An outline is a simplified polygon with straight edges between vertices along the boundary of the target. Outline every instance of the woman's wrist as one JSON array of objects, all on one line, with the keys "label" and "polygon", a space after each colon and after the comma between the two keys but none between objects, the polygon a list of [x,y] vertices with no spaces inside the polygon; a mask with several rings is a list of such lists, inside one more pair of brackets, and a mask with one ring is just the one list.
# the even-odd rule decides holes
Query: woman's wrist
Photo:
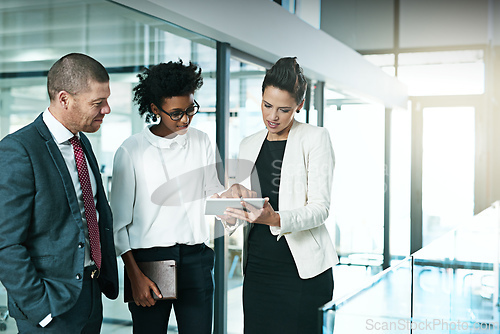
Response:
[{"label": "woman's wrist", "polygon": [[279,227],[281,226],[280,222],[281,222],[279,213],[275,212],[274,218],[273,221],[273,226]]}]

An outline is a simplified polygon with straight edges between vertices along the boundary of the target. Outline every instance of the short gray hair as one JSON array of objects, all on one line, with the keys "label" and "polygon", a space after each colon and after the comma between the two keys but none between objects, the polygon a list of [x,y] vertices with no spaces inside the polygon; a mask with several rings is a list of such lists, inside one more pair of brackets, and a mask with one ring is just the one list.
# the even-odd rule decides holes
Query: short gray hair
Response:
[{"label": "short gray hair", "polygon": [[109,75],[104,67],[101,63],[89,56],[79,53],[71,53],[64,56],[54,63],[48,72],[47,81],[47,88],[50,100],[52,101],[56,99],[57,94],[61,91],[66,91],[71,94],[79,93],[87,90],[90,82],[95,81],[101,83],[109,82]]}]

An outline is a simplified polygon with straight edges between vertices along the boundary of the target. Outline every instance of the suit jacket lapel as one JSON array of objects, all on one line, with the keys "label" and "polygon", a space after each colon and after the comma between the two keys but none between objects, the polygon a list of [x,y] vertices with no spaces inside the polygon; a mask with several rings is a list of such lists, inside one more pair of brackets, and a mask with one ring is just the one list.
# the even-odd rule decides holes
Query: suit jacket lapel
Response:
[{"label": "suit jacket lapel", "polygon": [[[248,142],[244,149],[246,151],[239,154],[242,159],[250,160],[254,165],[260,152],[263,143],[266,138],[268,133],[267,128],[257,133],[253,139]],[[301,123],[296,120],[294,120],[287,139],[287,144],[285,148],[285,154],[283,159],[285,164],[286,156],[291,153],[286,152],[293,152],[293,148],[295,144],[296,139],[294,134]]]},{"label": "suit jacket lapel", "polygon": [[251,185],[250,180],[250,176],[253,171],[255,164],[261,149],[263,143],[267,135],[267,129],[266,129],[259,132],[252,138],[242,147],[240,149],[241,151],[239,156],[237,177],[236,182],[240,183],[246,187],[250,189]]},{"label": "suit jacket lapel", "polygon": [[103,203],[107,204],[107,199],[104,192],[104,188],[98,163],[92,149],[90,142],[86,136],[82,133],[80,133],[80,137],[83,150],[87,158],[90,167],[94,175],[97,189],[96,188],[97,203],[96,208],[99,212],[100,215],[102,215],[105,208],[100,207]]},{"label": "suit jacket lapel", "polygon": [[100,172],[99,167],[94,155],[88,139],[83,133],[80,133],[80,137],[82,146],[82,148],[89,163],[91,169],[95,177],[98,190],[102,185],[102,181],[100,178]]},{"label": "suit jacket lapel", "polygon": [[299,168],[302,166],[298,163],[297,158],[302,155],[302,146],[300,143],[301,140],[306,140],[308,139],[296,135],[298,127],[303,124],[295,120],[289,132],[282,163],[280,176],[279,199],[279,209],[284,210],[287,208],[288,200],[293,190],[289,185],[295,185],[295,181],[292,178],[302,171],[304,170]]},{"label": "suit jacket lapel", "polygon": [[297,129],[300,125],[301,123],[295,120],[294,120],[291,128],[288,135],[287,139],[287,143],[285,147],[285,150],[283,158],[282,166],[281,168],[282,170],[287,168],[288,161],[290,160],[289,156],[293,156],[296,152],[299,146],[296,142],[298,138],[294,135]]},{"label": "suit jacket lapel", "polygon": [[256,134],[256,136],[249,142],[247,144],[244,149],[244,151],[241,155],[243,158],[248,160],[255,164],[257,158],[260,152],[263,143],[267,135],[267,129],[263,130]]},{"label": "suit jacket lapel", "polygon": [[78,202],[74,186],[65,161],[49,130],[43,121],[42,114],[34,122],[34,123],[41,136],[44,140],[48,151],[61,178],[67,198],[73,217],[80,228],[83,228],[81,223],[82,219]]},{"label": "suit jacket lapel", "polygon": [[[80,137],[83,150],[87,158],[90,167],[94,175],[96,182],[96,195],[97,201],[96,208],[99,213],[99,222],[111,219],[112,214],[108,203],[106,193],[104,189],[103,182],[100,171],[98,162],[93,152],[90,142],[86,136],[82,133],[80,133]],[[104,228],[104,224],[98,223],[101,230]]]}]

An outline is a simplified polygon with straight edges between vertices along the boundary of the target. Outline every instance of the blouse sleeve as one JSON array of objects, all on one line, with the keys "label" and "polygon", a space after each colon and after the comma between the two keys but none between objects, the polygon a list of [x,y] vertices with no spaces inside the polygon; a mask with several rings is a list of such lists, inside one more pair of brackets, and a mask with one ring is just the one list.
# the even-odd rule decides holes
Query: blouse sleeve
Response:
[{"label": "blouse sleeve", "polygon": [[324,224],[329,214],[333,176],[333,171],[335,162],[333,150],[328,130],[323,128],[319,128],[318,136],[314,136],[314,139],[308,140],[309,145],[304,149],[305,159],[307,163],[306,173],[305,174],[306,180],[302,180],[307,183],[306,190],[306,201],[305,205],[294,209],[279,211],[281,223],[279,227],[271,227],[271,232],[280,237],[291,232],[307,230]]},{"label": "blouse sleeve", "polygon": [[110,204],[113,214],[114,241],[115,243],[116,254],[120,256],[131,249],[128,235],[127,226],[132,223],[136,189],[135,186],[135,172],[132,160],[128,152],[124,147],[120,147],[117,151],[114,158],[112,180],[112,185],[110,195]]}]

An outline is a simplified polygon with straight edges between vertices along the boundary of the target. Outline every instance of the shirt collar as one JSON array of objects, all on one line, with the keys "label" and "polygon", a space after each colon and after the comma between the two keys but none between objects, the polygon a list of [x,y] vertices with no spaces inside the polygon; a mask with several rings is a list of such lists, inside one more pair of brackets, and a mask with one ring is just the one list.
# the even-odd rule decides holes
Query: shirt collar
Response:
[{"label": "shirt collar", "polygon": [[182,135],[178,135],[173,138],[169,138],[157,136],[152,133],[150,129],[153,125],[148,125],[144,130],[146,136],[149,142],[153,145],[160,148],[168,148],[175,147],[174,143],[175,144],[180,146],[183,148],[185,147],[187,142],[187,138],[189,134],[189,127],[186,134]]},{"label": "shirt collar", "polygon": [[[42,117],[44,122],[48,128],[57,144],[62,144],[68,141],[75,135],[70,131],[52,115],[48,108],[44,112]],[[80,134],[77,134],[78,139]]]}]

